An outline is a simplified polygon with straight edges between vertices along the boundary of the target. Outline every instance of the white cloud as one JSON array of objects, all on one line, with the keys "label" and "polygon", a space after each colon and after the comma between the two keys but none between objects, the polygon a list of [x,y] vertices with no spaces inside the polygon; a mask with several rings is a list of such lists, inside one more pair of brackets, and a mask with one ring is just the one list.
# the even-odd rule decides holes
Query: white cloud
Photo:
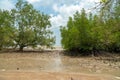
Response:
[{"label": "white cloud", "polygon": [[69,17],[71,16],[72,18],[74,13],[75,14],[76,11],[79,11],[80,12],[83,7],[86,11],[88,14],[91,10],[90,9],[95,6],[95,2],[99,2],[101,0],[80,0],[82,1],[78,0],[76,3],[78,4],[72,4],[71,2],[71,5],[63,4],[62,6],[58,6],[58,4],[54,4],[53,7],[54,11],[59,14],[55,16],[52,15],[51,19],[50,20],[52,24],[52,28],[59,28],[59,26],[64,25],[62,26],[66,25],[67,22]]},{"label": "white cloud", "polygon": [[53,7],[54,11],[58,13],[59,14],[55,16],[51,16],[51,19],[50,20],[52,24],[52,28],[59,28],[59,26],[63,26],[66,25],[67,22],[69,17],[71,16],[72,18],[73,14],[75,14],[76,11],[81,11],[82,7],[83,9],[84,4],[70,5],[65,5],[65,4],[61,6],[59,6],[56,4],[54,4]]},{"label": "white cloud", "polygon": [[65,5],[60,6],[60,7],[56,5],[53,6],[53,8],[55,11],[56,12],[57,12],[63,16],[65,17],[68,16],[72,16],[76,11],[80,11],[83,7],[83,4],[73,5],[68,5],[70,6],[63,4]]},{"label": "white cloud", "polygon": [[13,8],[14,8],[14,4],[9,0],[1,0],[0,3],[0,9],[9,10]]},{"label": "white cloud", "polygon": [[55,16],[52,16],[50,19],[52,25],[51,29],[56,28],[57,28],[62,25],[65,25],[66,23],[66,19],[63,18],[63,16],[59,15]]},{"label": "white cloud", "polygon": [[39,2],[42,0],[26,0],[30,3],[34,3]]},{"label": "white cloud", "polygon": [[100,2],[100,0],[87,0],[90,2]]}]

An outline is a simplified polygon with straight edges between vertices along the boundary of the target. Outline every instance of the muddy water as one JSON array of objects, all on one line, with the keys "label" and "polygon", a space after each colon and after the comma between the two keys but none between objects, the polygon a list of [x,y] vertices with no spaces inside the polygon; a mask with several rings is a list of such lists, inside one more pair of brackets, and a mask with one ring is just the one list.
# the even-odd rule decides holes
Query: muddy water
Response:
[{"label": "muddy water", "polygon": [[88,58],[83,57],[85,58],[80,57],[82,58],[75,58],[67,56],[61,55],[59,51],[54,51],[56,52],[44,53],[14,53],[10,54],[12,53],[6,53],[0,54],[0,71],[4,72],[5,71],[24,71],[22,72],[26,71],[31,72],[29,71],[34,72],[65,72],[80,73],[84,73],[101,74],[107,74],[116,76],[120,76],[120,62],[118,61],[114,62],[105,60],[102,60],[90,58],[86,57]]}]

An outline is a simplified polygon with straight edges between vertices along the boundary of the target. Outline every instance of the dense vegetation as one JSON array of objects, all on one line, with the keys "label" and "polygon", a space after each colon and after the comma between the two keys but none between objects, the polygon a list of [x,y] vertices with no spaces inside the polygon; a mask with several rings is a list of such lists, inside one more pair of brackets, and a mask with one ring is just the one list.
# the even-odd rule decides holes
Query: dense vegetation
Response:
[{"label": "dense vegetation", "polygon": [[118,0],[105,0],[101,6],[100,8],[100,12],[96,14],[93,15],[92,13],[87,14],[84,9],[80,12],[76,12],[73,17],[70,17],[68,21],[66,26],[62,26],[60,30],[61,31],[61,35],[62,39],[61,41],[63,48],[67,50],[72,51],[88,52],[88,53],[92,52],[105,51],[120,52],[120,1]]},{"label": "dense vegetation", "polygon": [[[90,52],[97,52],[102,50],[107,51],[109,51],[120,52],[120,0],[101,0],[100,5],[99,7],[95,7],[96,10],[100,10],[101,11],[93,14],[91,13],[88,14],[83,8],[81,12],[76,12],[73,17],[69,17],[69,19],[66,26],[62,26],[60,30],[61,32],[62,41],[62,46],[67,50],[71,51]],[[53,36],[51,35],[52,33],[49,29],[49,28],[51,25],[50,21],[49,20],[50,16],[47,15],[36,10],[32,5],[27,2],[22,0],[18,0],[18,1],[15,6],[15,8],[9,11],[5,10],[0,10],[0,50],[2,50],[4,48],[14,48],[18,47],[20,51],[22,51],[24,47],[30,46],[32,47],[36,47],[37,45],[51,47],[55,42],[55,40]]]},{"label": "dense vegetation", "polygon": [[33,6],[27,2],[25,2],[22,0],[18,0],[18,1],[15,6],[15,9],[13,9],[10,11],[0,10],[0,49],[12,47],[19,47],[19,50],[22,51],[24,47],[30,46],[34,47],[38,45],[43,46],[51,47],[54,43],[54,38],[51,34],[53,33],[47,28],[51,27],[51,24],[49,20],[50,16],[49,16],[45,14],[40,12],[33,8]]},{"label": "dense vegetation", "polygon": [[13,22],[11,14],[9,11],[1,10],[0,11],[0,50],[4,47],[14,46],[13,45],[13,40],[14,34],[13,33],[15,32],[15,28],[13,26]]}]

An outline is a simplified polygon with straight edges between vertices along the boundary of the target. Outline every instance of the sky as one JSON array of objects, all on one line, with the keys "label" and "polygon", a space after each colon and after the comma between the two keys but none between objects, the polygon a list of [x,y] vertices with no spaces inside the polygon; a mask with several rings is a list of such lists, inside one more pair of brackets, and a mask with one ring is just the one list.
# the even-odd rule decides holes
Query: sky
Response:
[{"label": "sky", "polygon": [[[71,18],[75,12],[78,11],[80,12],[83,7],[85,9],[87,13],[91,12],[93,7],[95,7],[96,3],[100,2],[98,1],[100,0],[24,0],[27,1],[33,5],[35,9],[40,10],[42,12],[51,16],[50,20],[52,25],[50,29],[51,29],[51,32],[52,30],[54,34],[52,35],[56,36],[56,41],[55,46],[61,46],[61,37],[59,29],[60,29],[60,26],[65,26],[67,23],[68,19],[71,15]],[[0,9],[9,10],[13,9],[16,6],[14,6],[17,1],[18,0],[0,0]]]}]

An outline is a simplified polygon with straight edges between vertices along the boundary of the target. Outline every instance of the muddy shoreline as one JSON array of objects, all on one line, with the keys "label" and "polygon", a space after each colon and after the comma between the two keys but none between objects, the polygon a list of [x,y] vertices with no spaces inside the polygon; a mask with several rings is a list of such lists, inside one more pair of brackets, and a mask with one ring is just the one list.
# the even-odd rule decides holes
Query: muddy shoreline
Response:
[{"label": "muddy shoreline", "polygon": [[[22,80],[26,80],[25,75],[27,75],[32,78],[28,80],[70,80],[70,78],[65,78],[68,77],[70,75],[74,78],[73,80],[119,80],[120,79],[115,79],[115,77],[120,77],[120,60],[119,62],[120,56],[116,55],[113,56],[115,57],[105,57],[107,56],[99,57],[73,57],[64,55],[59,51],[53,51],[35,52],[30,52],[26,51],[28,52],[8,52],[0,53],[0,80]],[[22,78],[22,79],[16,79],[16,76],[14,76],[15,74],[21,76]],[[40,76],[47,76],[43,78],[42,78],[38,76],[42,75]],[[102,77],[106,77],[107,75],[107,78],[103,78],[101,79],[101,75]],[[90,74],[92,77],[93,78],[88,77]],[[33,77],[37,77],[37,79],[33,79]],[[94,78],[95,75],[97,75],[95,78],[95,79]],[[84,76],[84,78],[82,79],[82,76]],[[60,77],[58,78],[60,79],[56,78],[56,77]],[[59,78],[63,77],[62,79]],[[85,76],[83,75],[84,73],[85,75]],[[81,79],[80,77],[81,75]],[[98,77],[99,75],[100,77]],[[6,77],[7,76],[9,77]],[[10,79],[7,79],[8,78]],[[49,79],[50,78],[52,79]],[[111,79],[108,79],[109,78]],[[24,77],[24,79],[23,78]]]}]

